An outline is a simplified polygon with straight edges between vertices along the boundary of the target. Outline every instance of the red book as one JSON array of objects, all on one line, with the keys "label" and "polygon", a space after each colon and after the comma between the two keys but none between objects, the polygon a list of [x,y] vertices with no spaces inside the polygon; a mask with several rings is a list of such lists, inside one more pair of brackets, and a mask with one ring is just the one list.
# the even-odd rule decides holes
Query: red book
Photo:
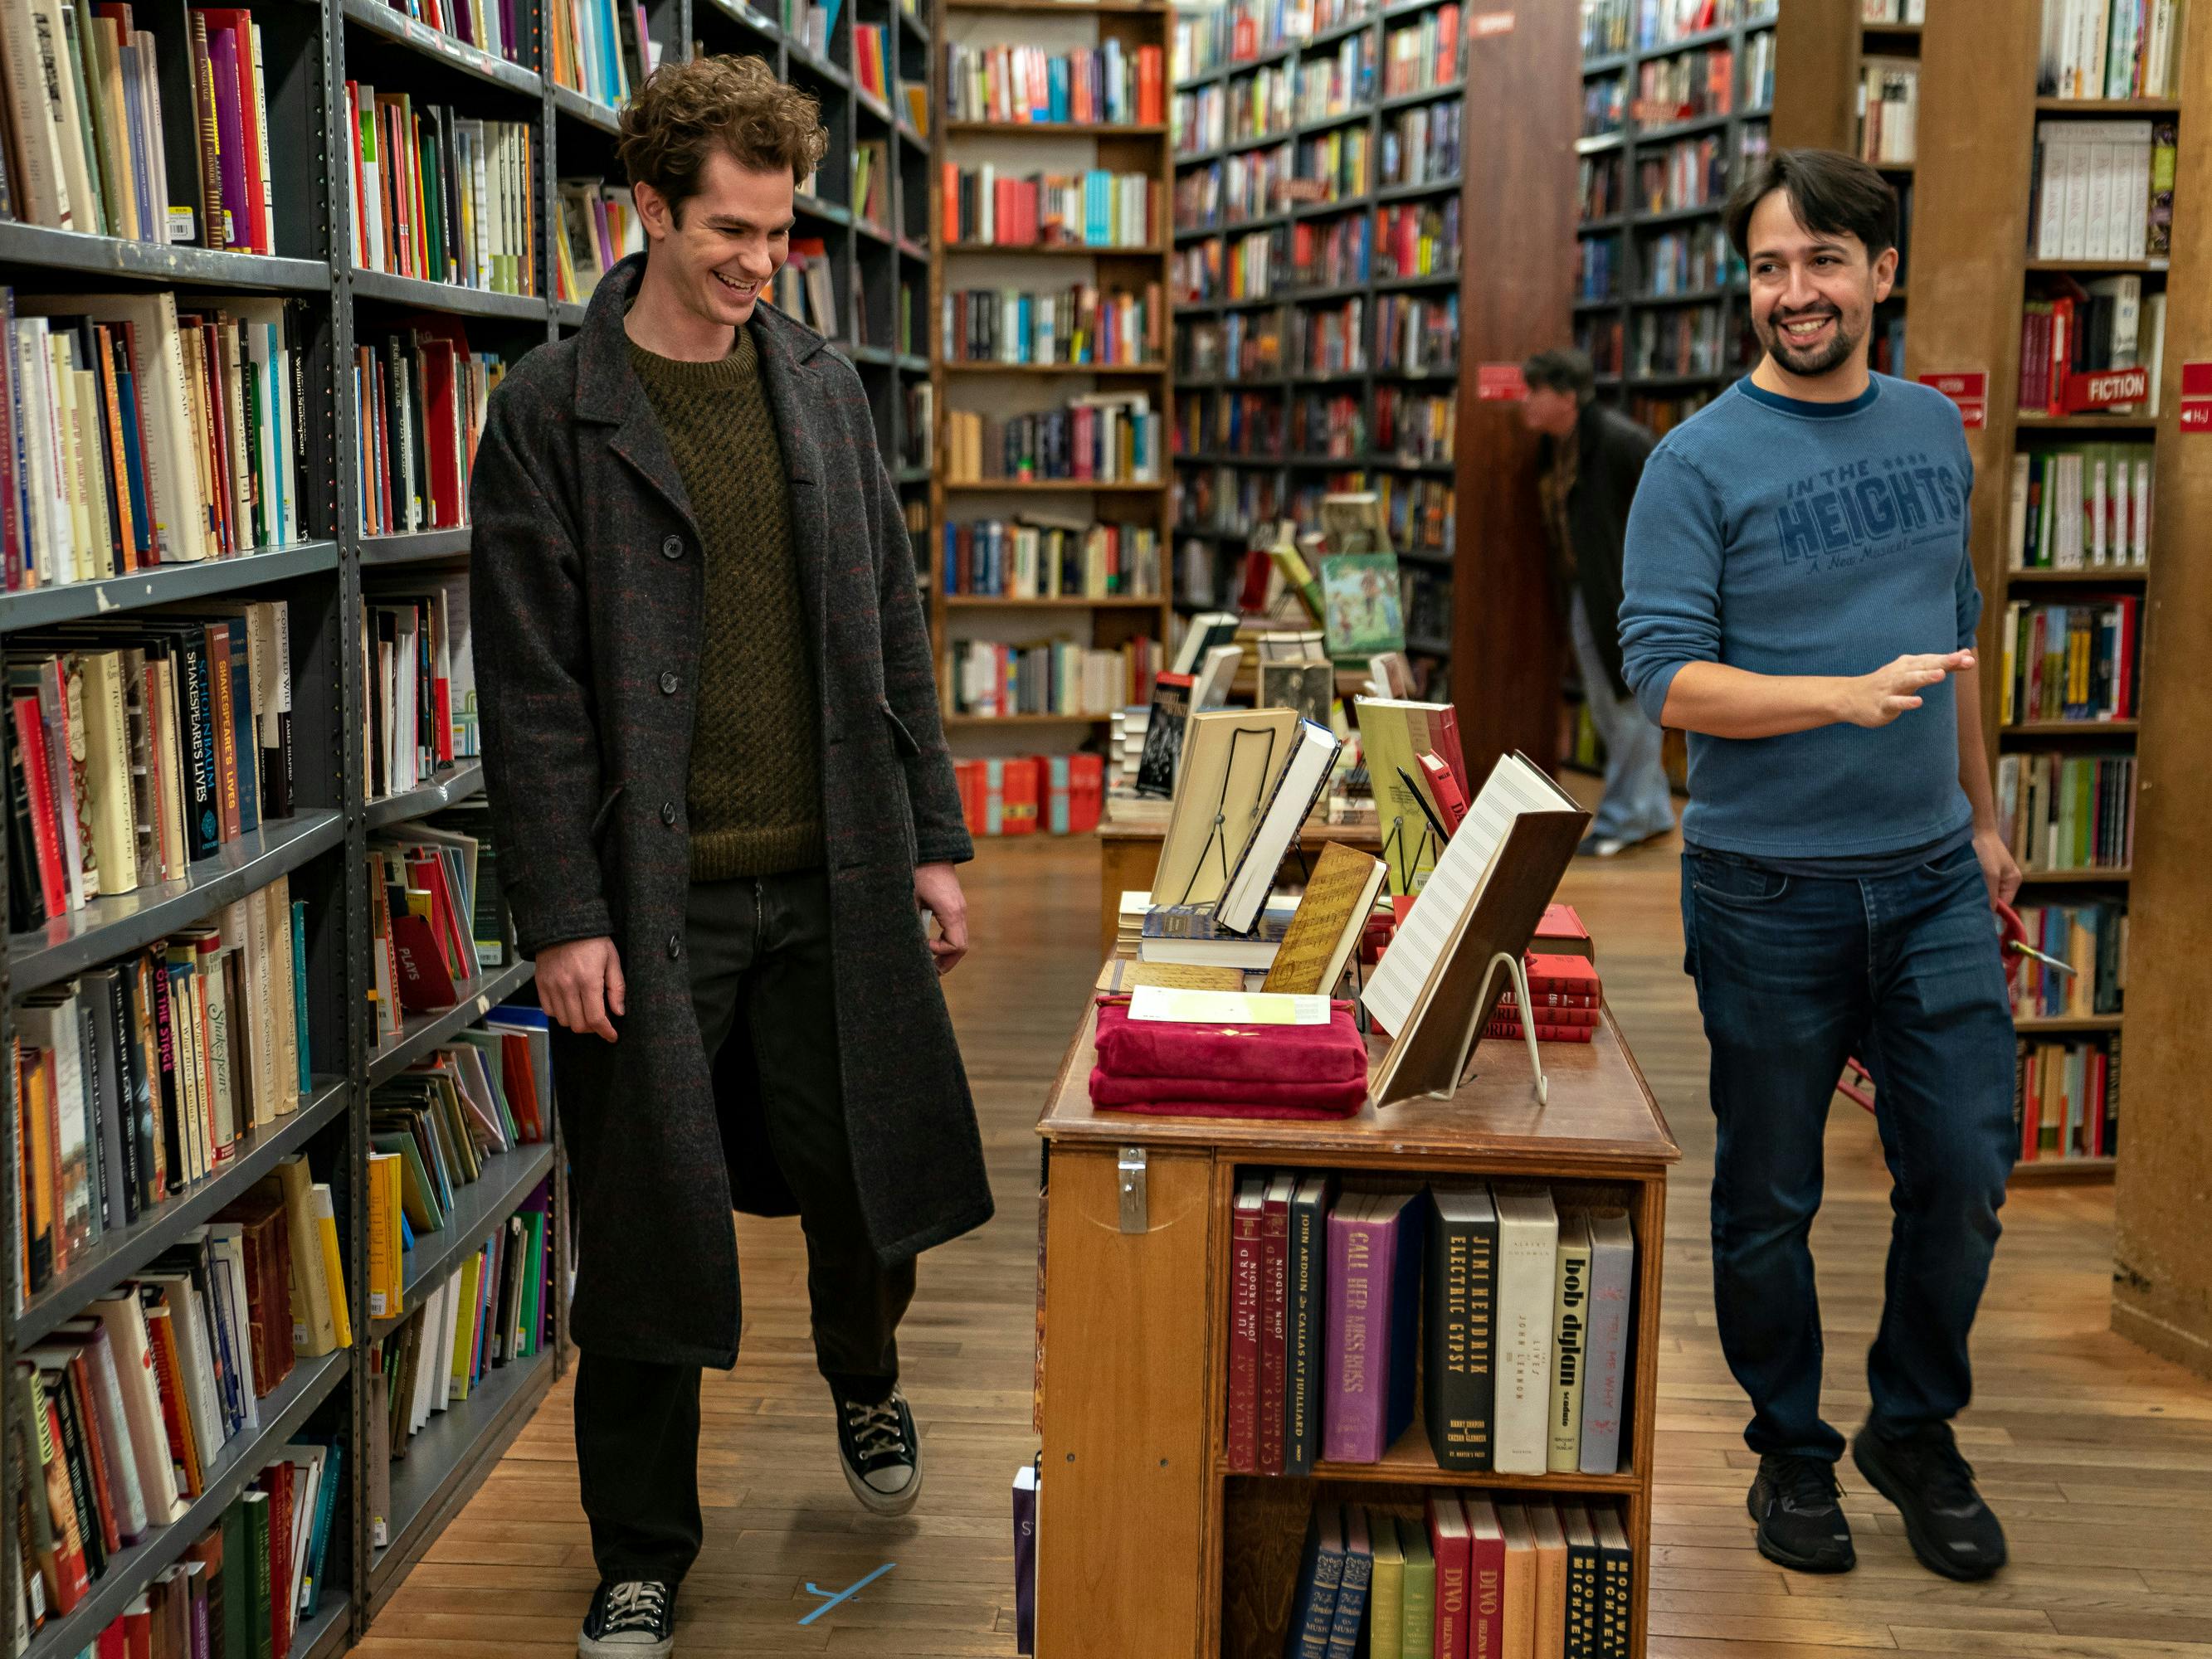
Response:
[{"label": "red book", "polygon": [[1257,1422],[1258,1468],[1262,1474],[1280,1474],[1284,1468],[1284,1425],[1288,1301],[1288,1207],[1297,1183],[1295,1176],[1280,1172],[1269,1179],[1265,1193],[1261,1226],[1261,1296]]},{"label": "red book", "polygon": [[508,1091],[510,1108],[514,1111],[518,1124],[526,1139],[534,1143],[545,1139],[546,1130],[538,1115],[533,1062],[527,1036],[519,1031],[502,1032],[503,1082]]},{"label": "red book", "polygon": [[[1561,1007],[1548,1006],[1540,997],[1536,1011],[1536,1022],[1539,1025],[1595,1026],[1598,1022],[1597,1009],[1586,1007]],[[1501,999],[1497,1012],[1497,1018],[1517,1021],[1522,1018],[1518,1005],[1510,997]]]},{"label": "red book", "polygon": [[1261,1257],[1265,1182],[1256,1176],[1241,1182],[1235,1202],[1232,1221],[1230,1354],[1226,1444],[1227,1463],[1231,1473],[1257,1473],[1257,1405],[1262,1275]]},{"label": "red book", "polygon": [[1038,832],[1041,790],[1039,775],[1042,767],[1036,758],[1008,759],[1002,763],[1000,834],[1006,836],[1026,836]]},{"label": "red book", "polygon": [[403,1010],[424,1012],[451,1007],[457,1000],[457,990],[435,931],[428,920],[410,913],[398,913],[391,916],[390,937],[398,970],[397,994]]},{"label": "red book", "polygon": [[[1534,1029],[1537,1042],[1563,1042],[1589,1043],[1594,1040],[1595,1028],[1590,1026],[1557,1025],[1540,1023]],[[1492,1038],[1518,1041],[1524,1036],[1522,1024],[1517,1018],[1508,1016],[1494,1017],[1485,1029],[1485,1035]]]},{"label": "red book", "polygon": [[128,1659],[128,1642],[125,1616],[119,1614],[100,1633],[94,1650],[97,1659]]},{"label": "red book", "polygon": [[26,776],[41,896],[48,920],[64,915],[69,908],[61,853],[57,834],[53,795],[42,719],[36,694],[27,693],[12,699],[18,745]]},{"label": "red book", "polygon": [[1595,943],[1573,906],[1555,902],[1547,905],[1532,940],[1531,953],[1583,957],[1595,963]]},{"label": "red book", "polygon": [[1533,951],[1525,958],[1524,969],[1532,999],[1555,994],[1589,998],[1593,1007],[1601,994],[1601,985],[1593,962],[1579,955],[1556,955]]},{"label": "red book", "polygon": [[[1595,1011],[1600,1006],[1602,999],[1598,995],[1539,992],[1531,987],[1531,1001],[1539,1010],[1553,1009]],[[1510,990],[1501,1000],[1501,1008],[1515,1006],[1517,1000]]]},{"label": "red book", "polygon": [[270,1607],[273,1654],[288,1655],[291,1647],[293,1573],[291,1540],[295,1494],[295,1469],[289,1462],[280,1461],[268,1466],[258,1483],[269,1497]]},{"label": "red book", "polygon": [[1070,786],[1069,830],[1071,834],[1085,834],[1096,828],[1102,814],[1103,793],[1103,757],[1095,753],[1081,753],[1069,757]]},{"label": "red book", "polygon": [[1446,1492],[1431,1492],[1427,1498],[1427,1520],[1430,1543],[1436,1567],[1432,1659],[1469,1659],[1471,1534],[1468,1519],[1458,1498]]},{"label": "red book", "polygon": [[1493,1504],[1485,1498],[1471,1497],[1463,1500],[1469,1528],[1468,1648],[1468,1659],[1502,1659],[1504,1653],[1503,1596],[1505,1556],[1504,1533]]}]

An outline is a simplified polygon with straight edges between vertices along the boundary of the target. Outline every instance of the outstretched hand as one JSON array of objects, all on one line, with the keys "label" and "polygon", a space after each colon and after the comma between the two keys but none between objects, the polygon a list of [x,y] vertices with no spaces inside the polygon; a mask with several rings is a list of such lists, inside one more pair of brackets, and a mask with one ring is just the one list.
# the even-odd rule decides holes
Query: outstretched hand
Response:
[{"label": "outstretched hand", "polygon": [[1976,659],[1970,650],[1948,653],[1902,655],[1875,672],[1845,682],[1841,718],[1849,723],[1865,727],[1884,727],[1908,712],[1923,707],[1922,691],[1954,674],[1974,667]]}]

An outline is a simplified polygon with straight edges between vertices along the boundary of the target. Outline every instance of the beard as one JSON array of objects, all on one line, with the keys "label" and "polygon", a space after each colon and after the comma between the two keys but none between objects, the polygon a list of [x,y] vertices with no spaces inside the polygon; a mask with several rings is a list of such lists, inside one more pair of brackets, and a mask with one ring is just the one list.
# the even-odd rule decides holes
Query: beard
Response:
[{"label": "beard", "polygon": [[[1771,311],[1765,319],[1753,316],[1753,329],[1762,348],[1780,367],[1796,375],[1811,379],[1828,373],[1849,361],[1866,331],[1851,332],[1841,311],[1824,306],[1779,316]],[[1790,345],[1781,325],[1819,316],[1832,317],[1834,325],[1826,343],[1808,349]]]}]

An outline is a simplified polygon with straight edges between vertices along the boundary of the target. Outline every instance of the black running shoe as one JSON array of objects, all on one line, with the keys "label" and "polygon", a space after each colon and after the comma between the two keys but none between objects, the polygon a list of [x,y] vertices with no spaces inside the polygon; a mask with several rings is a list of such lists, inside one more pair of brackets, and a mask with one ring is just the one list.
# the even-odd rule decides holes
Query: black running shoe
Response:
[{"label": "black running shoe", "polygon": [[874,1406],[838,1399],[838,1438],[843,1472],[853,1492],[864,1505],[878,1514],[896,1516],[909,1511],[918,1498],[923,1480],[918,1442],[911,1412],[901,1392],[895,1387],[887,1400]]},{"label": "black running shoe", "polygon": [[1988,1577],[2004,1565],[2008,1556],[2002,1528],[1973,1485],[1973,1471],[1958,1451],[1950,1425],[1941,1422],[1923,1425],[1903,1436],[1891,1437],[1866,1425],[1851,1442],[1854,1463],[1870,1485],[1899,1510],[1915,1555],[1929,1570],[1954,1580],[1972,1581]]},{"label": "black running shoe", "polygon": [[1838,1572],[1851,1569],[1856,1561],[1848,1522],[1841,1509],[1832,1462],[1803,1455],[1763,1454],[1759,1471],[1747,1495],[1747,1508],[1757,1525],[1757,1544],[1761,1555],[1784,1566],[1807,1572]]},{"label": "black running shoe", "polygon": [[627,1581],[599,1583],[579,1635],[579,1659],[665,1659],[673,1650],[675,1586],[664,1581]]}]

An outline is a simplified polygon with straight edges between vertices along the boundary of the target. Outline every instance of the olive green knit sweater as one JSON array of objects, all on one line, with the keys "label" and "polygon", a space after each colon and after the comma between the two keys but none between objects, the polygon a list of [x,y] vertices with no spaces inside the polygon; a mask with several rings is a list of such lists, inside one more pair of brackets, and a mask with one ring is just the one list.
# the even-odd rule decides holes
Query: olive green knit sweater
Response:
[{"label": "olive green knit sweater", "polygon": [[787,476],[749,328],[739,327],[730,355],[716,362],[665,359],[631,343],[631,359],[666,440],[703,540],[704,609],[695,725],[687,791],[691,877],[701,881],[784,872],[818,865],[824,857],[820,781],[819,710],[792,543]]}]

